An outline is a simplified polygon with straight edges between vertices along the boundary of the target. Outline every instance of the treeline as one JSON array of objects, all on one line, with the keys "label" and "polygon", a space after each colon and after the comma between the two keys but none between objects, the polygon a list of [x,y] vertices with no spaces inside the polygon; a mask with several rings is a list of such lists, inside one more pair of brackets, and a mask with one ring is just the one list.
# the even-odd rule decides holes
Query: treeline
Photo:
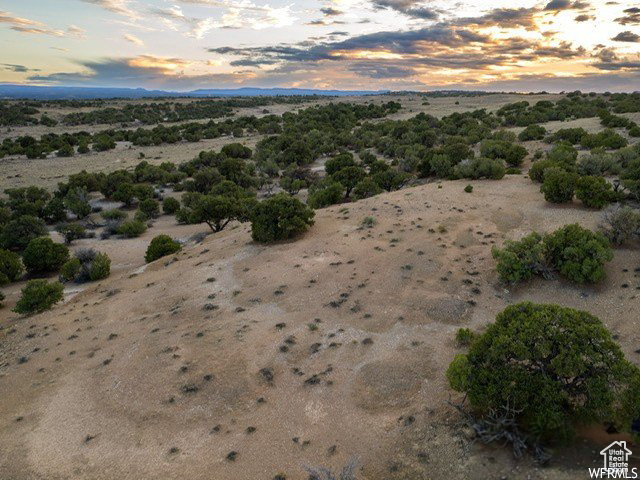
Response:
[{"label": "treeline", "polygon": [[371,105],[331,104],[304,109],[298,113],[286,113],[281,117],[274,115],[268,115],[258,118],[254,116],[241,117],[217,122],[211,121],[204,123],[195,122],[169,126],[160,125],[150,129],[139,128],[134,130],[118,129],[108,129],[92,134],[85,131],[61,134],[45,134],[38,140],[30,136],[23,136],[12,139],[5,139],[0,147],[0,158],[9,155],[25,155],[29,158],[44,158],[53,151],[62,157],[86,153],[91,150],[102,151],[113,149],[118,141],[128,141],[137,146],[146,146],[176,143],[181,141],[196,142],[202,139],[210,139],[228,135],[242,138],[246,133],[277,134],[284,131],[295,138],[308,133],[310,129],[325,131],[329,128],[335,131],[346,129],[346,135],[350,135],[350,130],[361,120],[383,117],[400,109],[400,104],[390,102],[381,106]]}]

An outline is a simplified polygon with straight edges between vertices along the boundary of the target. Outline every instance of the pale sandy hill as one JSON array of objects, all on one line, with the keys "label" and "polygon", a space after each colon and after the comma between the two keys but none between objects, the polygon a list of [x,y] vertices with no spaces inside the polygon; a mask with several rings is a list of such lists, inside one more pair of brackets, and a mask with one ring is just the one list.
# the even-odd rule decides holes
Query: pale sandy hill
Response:
[{"label": "pale sandy hill", "polygon": [[[299,240],[265,247],[251,242],[248,224],[206,238],[204,242],[141,269],[142,257],[47,313],[20,319],[4,308],[0,322],[0,470],[1,479],[230,479],[239,480],[306,479],[304,465],[338,467],[357,457],[359,479],[541,478],[558,479],[587,478],[587,466],[599,466],[599,445],[614,437],[598,435],[595,443],[585,440],[558,456],[549,468],[537,469],[528,458],[516,463],[507,450],[471,445],[458,424],[459,417],[446,403],[451,394],[445,379],[445,370],[457,351],[452,338],[461,325],[480,331],[507,304],[524,299],[583,308],[599,316],[617,336],[630,360],[639,361],[638,297],[640,257],[639,249],[619,250],[607,268],[608,280],[600,287],[574,287],[559,281],[538,281],[510,292],[497,283],[490,247],[534,230],[548,231],[574,221],[595,228],[600,213],[573,206],[550,207],[527,177],[512,176],[498,182],[475,181],[473,194],[463,193],[466,180],[425,185],[317,212],[316,224]],[[368,230],[359,227],[364,217],[373,216],[378,223]],[[141,256],[145,246],[129,249]]]}]

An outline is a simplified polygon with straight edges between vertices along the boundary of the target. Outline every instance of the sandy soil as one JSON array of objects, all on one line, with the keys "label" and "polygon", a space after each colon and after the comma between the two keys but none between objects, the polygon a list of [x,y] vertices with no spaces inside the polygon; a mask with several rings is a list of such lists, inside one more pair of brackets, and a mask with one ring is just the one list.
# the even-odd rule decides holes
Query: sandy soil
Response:
[{"label": "sandy soil", "polygon": [[[251,242],[248,225],[238,225],[143,268],[142,254],[151,236],[164,231],[186,238],[205,227],[177,227],[164,218],[141,239],[96,241],[96,247],[114,256],[114,274],[104,281],[93,284],[47,313],[20,319],[7,308],[0,311],[0,479],[271,479],[305,480],[304,466],[340,467],[355,457],[360,480],[472,478],[585,479],[588,467],[599,465],[599,450],[615,437],[599,433],[560,453],[548,468],[538,468],[527,458],[516,463],[507,450],[471,444],[454,410],[445,403],[452,395],[443,373],[457,351],[452,338],[461,325],[480,331],[508,304],[524,300],[557,303],[590,311],[599,316],[616,335],[629,359],[639,364],[638,300],[640,256],[637,247],[619,250],[607,268],[608,280],[598,287],[576,287],[558,280],[533,282],[510,292],[498,283],[490,247],[534,230],[548,231],[574,221],[595,228],[600,213],[571,205],[552,207],[545,203],[536,186],[523,176],[509,176],[500,181],[474,181],[472,194],[462,192],[467,181],[432,183],[317,212],[316,224],[299,240],[265,247]],[[367,215],[378,221],[370,230],[359,227]]]}]

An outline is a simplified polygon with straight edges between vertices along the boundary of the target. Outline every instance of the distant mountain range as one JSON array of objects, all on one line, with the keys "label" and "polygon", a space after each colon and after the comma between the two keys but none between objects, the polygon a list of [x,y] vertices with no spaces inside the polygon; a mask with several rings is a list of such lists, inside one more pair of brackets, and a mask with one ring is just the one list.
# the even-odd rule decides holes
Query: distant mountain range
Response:
[{"label": "distant mountain range", "polygon": [[38,86],[7,84],[0,84],[0,98],[9,99],[25,98],[46,100],[69,99],[118,98],[178,97],[223,97],[246,96],[339,96],[388,94],[389,90],[377,91],[354,91],[287,88],[255,88],[249,87],[234,89],[200,89],[187,92],[181,92],[158,90],[148,90],[140,88],[81,87],[47,86]]}]

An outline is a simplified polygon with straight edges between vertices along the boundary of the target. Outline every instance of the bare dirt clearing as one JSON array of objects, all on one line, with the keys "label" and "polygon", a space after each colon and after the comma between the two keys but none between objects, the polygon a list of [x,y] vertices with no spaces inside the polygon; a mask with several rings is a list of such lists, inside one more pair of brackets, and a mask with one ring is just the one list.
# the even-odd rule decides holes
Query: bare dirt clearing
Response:
[{"label": "bare dirt clearing", "polygon": [[[362,479],[471,478],[585,478],[587,467],[599,461],[598,446],[585,441],[564,452],[547,468],[536,468],[528,458],[516,463],[506,449],[471,446],[447,401],[451,392],[443,375],[456,350],[452,339],[459,325],[481,331],[507,304],[526,299],[583,308],[599,316],[616,335],[629,359],[637,363],[640,340],[637,322],[639,280],[632,270],[640,265],[638,249],[616,251],[616,259],[607,266],[608,281],[600,287],[574,287],[560,281],[536,282],[508,292],[499,286],[489,248],[507,238],[518,238],[531,230],[550,231],[572,221],[594,228],[600,213],[570,206],[549,208],[534,185],[524,176],[509,176],[500,181],[476,181],[472,195],[462,192],[467,181],[432,183],[317,212],[316,225],[299,241],[264,247],[251,243],[247,225],[207,237],[203,243],[139,269],[147,237],[129,241],[116,264],[130,264],[45,314],[19,319],[6,308],[1,311],[0,406],[0,477],[16,479],[198,478],[241,479],[305,478],[303,465],[340,466],[357,456]],[[376,226],[362,230],[360,223],[366,215],[376,218]],[[153,230],[158,232],[171,227],[161,221]]]}]

